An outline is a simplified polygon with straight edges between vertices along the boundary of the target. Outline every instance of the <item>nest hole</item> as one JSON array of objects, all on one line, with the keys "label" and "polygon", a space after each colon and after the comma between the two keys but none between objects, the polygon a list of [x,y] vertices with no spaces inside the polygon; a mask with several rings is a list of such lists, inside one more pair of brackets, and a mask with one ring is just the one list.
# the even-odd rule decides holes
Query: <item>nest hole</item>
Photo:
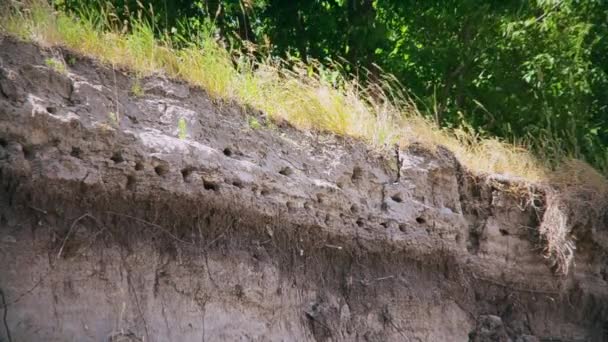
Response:
[{"label": "nest hole", "polygon": [[168,167],[164,165],[159,165],[154,168],[155,173],[159,176],[165,176],[169,171]]},{"label": "nest hole", "polygon": [[352,182],[354,183],[358,183],[363,177],[363,172],[362,168],[357,166],[358,167],[354,167],[351,177]]},{"label": "nest hole", "polygon": [[181,170],[182,177],[184,181],[184,182],[189,183],[192,181],[192,177],[191,177],[193,170],[192,168],[188,167]]},{"label": "nest hole", "polygon": [[29,146],[22,146],[22,151],[24,158],[30,160],[34,158],[35,154],[33,148]]},{"label": "nest hole", "polygon": [[115,152],[110,159],[116,164],[118,164],[124,162],[124,159],[121,152]]},{"label": "nest hole", "polygon": [[294,212],[295,210],[295,204],[293,202],[287,201],[286,204],[286,206],[288,210],[288,212]]},{"label": "nest hole", "polygon": [[401,195],[397,194],[396,194],[392,196],[391,197],[391,198],[394,202],[399,203],[403,202],[402,197],[401,199]]},{"label": "nest hole", "polygon": [[416,220],[416,221],[418,224],[422,224],[426,223],[426,220],[425,219],[421,217],[417,217]]},{"label": "nest hole", "polygon": [[70,154],[73,157],[80,159],[82,159],[82,152],[81,148],[77,147],[72,147]]},{"label": "nest hole", "polygon": [[203,180],[203,186],[205,190],[218,191],[220,190],[219,184],[207,180]]},{"label": "nest hole", "polygon": [[283,167],[279,172],[279,174],[286,176],[291,176],[293,174],[293,170],[289,167]]},{"label": "nest hole", "polygon": [[223,151],[223,154],[228,157],[231,157],[233,154],[232,150],[230,148],[226,147]]}]

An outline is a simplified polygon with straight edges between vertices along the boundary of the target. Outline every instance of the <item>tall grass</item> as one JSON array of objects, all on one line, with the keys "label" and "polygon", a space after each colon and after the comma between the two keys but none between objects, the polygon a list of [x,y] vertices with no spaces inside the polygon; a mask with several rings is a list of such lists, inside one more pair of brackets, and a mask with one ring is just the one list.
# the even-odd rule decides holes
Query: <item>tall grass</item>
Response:
[{"label": "tall grass", "polygon": [[532,156],[525,148],[506,144],[496,139],[482,139],[471,130],[441,130],[423,116],[396,83],[387,78],[375,85],[363,86],[355,80],[327,76],[336,74],[320,65],[291,63],[288,68],[284,62],[273,59],[257,59],[228,52],[208,34],[194,33],[187,37],[177,37],[165,34],[163,38],[157,38],[154,26],[139,17],[127,23],[118,22],[110,10],[104,9],[74,15],[56,11],[41,2],[35,2],[27,8],[5,10],[0,22],[1,29],[9,34],[47,46],[61,45],[97,59],[102,62],[131,69],[140,75],[162,72],[172,77],[181,78],[204,88],[213,98],[239,102],[261,110],[274,120],[286,120],[300,129],[325,131],[359,138],[379,148],[399,144],[403,147],[416,141],[432,148],[441,145],[450,149],[465,166],[476,172],[506,174],[536,183],[549,178],[550,173],[543,163]]}]

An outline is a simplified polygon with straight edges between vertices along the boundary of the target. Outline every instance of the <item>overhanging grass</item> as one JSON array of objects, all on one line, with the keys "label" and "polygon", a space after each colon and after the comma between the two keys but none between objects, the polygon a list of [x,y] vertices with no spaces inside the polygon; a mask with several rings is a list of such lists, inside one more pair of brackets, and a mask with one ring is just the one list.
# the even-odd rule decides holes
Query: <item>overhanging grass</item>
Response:
[{"label": "overhanging grass", "polygon": [[472,132],[461,130],[440,130],[421,115],[412,102],[384,84],[374,87],[363,87],[356,82],[343,80],[337,85],[326,81],[318,66],[300,65],[286,69],[283,64],[269,59],[261,61],[242,56],[238,60],[209,37],[191,37],[196,43],[177,49],[170,38],[155,39],[154,28],[143,20],[131,20],[127,31],[114,22],[111,14],[102,12],[80,13],[78,17],[55,11],[47,5],[36,3],[26,9],[5,11],[1,23],[2,30],[12,35],[48,46],[61,45],[97,59],[104,63],[131,69],[140,75],[162,72],[202,87],[214,98],[240,102],[261,110],[275,120],[285,120],[303,130],[319,130],[359,138],[378,148],[399,144],[405,146],[415,141],[430,147],[441,145],[450,149],[463,164],[474,172],[510,175],[532,182],[538,182],[552,178],[553,172],[524,148],[506,144],[496,139],[481,139]]}]

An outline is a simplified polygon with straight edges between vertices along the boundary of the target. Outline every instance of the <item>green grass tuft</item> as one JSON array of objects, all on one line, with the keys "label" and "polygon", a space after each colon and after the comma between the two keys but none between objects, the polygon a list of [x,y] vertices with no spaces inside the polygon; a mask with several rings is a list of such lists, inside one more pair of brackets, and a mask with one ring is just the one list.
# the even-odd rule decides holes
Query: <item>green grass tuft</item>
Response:
[{"label": "green grass tuft", "polygon": [[49,58],[45,59],[45,64],[52,69],[57,72],[62,74],[66,74],[67,73],[67,69],[65,64],[61,61],[53,58]]},{"label": "green grass tuft", "polygon": [[136,97],[140,97],[144,95],[145,93],[143,88],[141,84],[141,82],[139,78],[136,78],[133,82],[132,86],[131,87],[131,94]]},{"label": "green grass tuft", "polygon": [[187,138],[187,123],[185,119],[184,118],[180,118],[178,121],[178,135],[179,139],[183,139],[182,140]]},{"label": "green grass tuft", "polygon": [[260,129],[262,126],[257,118],[253,117],[254,116],[249,116],[247,121],[250,128],[254,130]]},{"label": "green grass tuft", "polygon": [[115,126],[118,126],[119,124],[119,116],[117,112],[109,112],[108,115],[108,119],[109,119],[111,124]]}]

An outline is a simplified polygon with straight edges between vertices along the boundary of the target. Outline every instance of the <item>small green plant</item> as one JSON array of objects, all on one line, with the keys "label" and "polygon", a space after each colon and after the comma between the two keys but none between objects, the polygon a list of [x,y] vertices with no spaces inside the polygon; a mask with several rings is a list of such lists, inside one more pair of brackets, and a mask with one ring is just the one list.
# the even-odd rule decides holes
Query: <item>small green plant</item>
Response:
[{"label": "small green plant", "polygon": [[113,111],[108,113],[108,117],[112,124],[117,125],[118,125],[119,119],[118,113]]},{"label": "small green plant", "polygon": [[68,65],[70,66],[74,66],[76,63],[76,58],[73,56],[69,56],[67,62]]},{"label": "small green plant", "polygon": [[248,119],[248,124],[251,129],[256,130],[261,128],[261,125],[259,121],[256,117],[250,116]]},{"label": "small green plant", "polygon": [[178,137],[183,140],[184,139],[186,139],[187,135],[187,124],[185,119],[184,118],[180,118],[178,121]]},{"label": "small green plant", "polygon": [[49,58],[45,59],[45,64],[56,72],[64,74],[67,73],[67,69],[64,63],[63,62],[53,58]]},{"label": "small green plant", "polygon": [[277,131],[278,129],[278,127],[275,122],[271,119],[267,119],[266,122],[266,128],[271,129],[269,130]]},{"label": "small green plant", "polygon": [[145,93],[140,81],[139,78],[136,78],[133,83],[131,87],[131,93],[136,97],[140,97],[144,95],[144,93]]}]

